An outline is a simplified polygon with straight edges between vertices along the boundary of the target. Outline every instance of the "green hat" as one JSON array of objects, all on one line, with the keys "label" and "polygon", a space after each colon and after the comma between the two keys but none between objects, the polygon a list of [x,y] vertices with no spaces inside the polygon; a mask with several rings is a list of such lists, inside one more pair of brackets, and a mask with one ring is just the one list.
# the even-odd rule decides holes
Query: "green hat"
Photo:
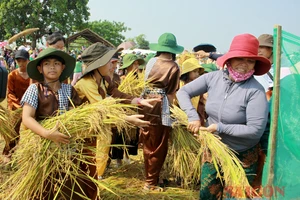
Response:
[{"label": "green hat", "polygon": [[38,71],[37,67],[43,59],[44,59],[51,56],[56,56],[62,58],[64,61],[65,67],[62,73],[59,78],[59,79],[61,82],[68,78],[73,72],[75,67],[76,59],[71,56],[67,53],[63,51],[55,49],[56,48],[47,48],[40,52],[37,58],[29,62],[27,66],[27,72],[30,78],[31,78],[38,81],[42,81],[44,80],[44,76]]},{"label": "green hat", "polygon": [[81,58],[83,62],[87,67],[83,73],[82,77],[94,70],[107,64],[117,51],[118,52],[122,50],[123,49],[113,49],[104,45],[101,43],[98,42],[91,45],[87,48],[85,49],[81,55]]},{"label": "green hat", "polygon": [[177,45],[177,41],[175,36],[171,33],[163,33],[159,38],[158,43],[155,43],[149,44],[150,49],[155,51],[162,52],[167,52],[171,53],[176,54],[182,53],[184,49],[184,47]]},{"label": "green hat", "polygon": [[143,59],[140,57],[134,54],[126,54],[123,58],[123,63],[122,67],[118,68],[120,69],[124,69],[127,68],[132,65],[135,61],[138,61],[139,63],[139,65],[141,65],[145,63],[144,59]]},{"label": "green hat", "polygon": [[213,71],[217,71],[218,69],[216,65],[211,63],[209,64],[202,64],[200,65],[204,68],[204,72],[208,73]]}]

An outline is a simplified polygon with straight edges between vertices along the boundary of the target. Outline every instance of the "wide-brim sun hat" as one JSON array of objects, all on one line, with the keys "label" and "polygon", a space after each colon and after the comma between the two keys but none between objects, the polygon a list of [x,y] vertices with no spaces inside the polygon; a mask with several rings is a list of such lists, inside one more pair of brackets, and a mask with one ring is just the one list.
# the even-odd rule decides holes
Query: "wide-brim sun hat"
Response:
[{"label": "wide-brim sun hat", "polygon": [[182,67],[181,75],[185,74],[192,71],[196,69],[200,69],[200,75],[204,73],[204,68],[200,65],[198,60],[195,58],[191,58],[187,59],[187,60],[183,62]]},{"label": "wide-brim sun hat", "polygon": [[145,62],[145,60],[139,56],[135,54],[126,54],[123,58],[123,63],[122,67],[118,68],[121,69],[125,69],[132,65],[135,61],[138,61],[139,65],[143,65]]},{"label": "wide-brim sun hat", "polygon": [[234,37],[230,46],[229,52],[225,54],[217,59],[217,64],[222,68],[223,68],[227,61],[233,58],[250,58],[256,60],[256,63],[254,69],[255,70],[254,75],[262,75],[266,73],[270,70],[271,66],[271,65],[270,61],[266,58],[261,56],[258,56],[258,52],[259,44],[258,39],[254,36],[250,34],[242,34]]},{"label": "wide-brim sun hat", "polygon": [[273,48],[273,42],[274,44],[273,36],[269,34],[263,34],[258,37],[259,45],[259,46],[263,46]]},{"label": "wide-brim sun hat", "polygon": [[201,43],[203,44],[200,44],[194,47],[193,50],[195,52],[197,52],[201,50],[207,52],[216,52],[216,47],[214,45],[205,43]]},{"label": "wide-brim sun hat", "polygon": [[81,55],[82,62],[88,67],[83,71],[83,73],[82,77],[96,69],[105,65],[109,62],[114,55],[116,53],[124,49],[120,48],[121,49],[115,49],[106,46],[101,43],[98,42],[91,45],[87,48],[85,49]]},{"label": "wide-brim sun hat", "polygon": [[149,44],[150,50],[156,51],[159,52],[166,52],[175,54],[179,54],[183,52],[184,49],[185,48],[177,44],[177,41],[175,36],[171,33],[165,33],[161,35],[158,40],[158,43],[153,43]]},{"label": "wide-brim sun hat", "polygon": [[75,66],[76,61],[74,57],[71,56],[67,53],[63,51],[55,49],[56,48],[46,48],[46,49],[40,52],[37,58],[31,61],[27,64],[27,70],[28,76],[32,79],[39,81],[43,81],[44,79],[43,73],[42,75],[37,68],[37,67],[43,59],[52,56],[56,56],[61,58],[65,61],[64,62],[65,67],[60,76],[59,79],[61,82],[68,78],[73,73]]}]

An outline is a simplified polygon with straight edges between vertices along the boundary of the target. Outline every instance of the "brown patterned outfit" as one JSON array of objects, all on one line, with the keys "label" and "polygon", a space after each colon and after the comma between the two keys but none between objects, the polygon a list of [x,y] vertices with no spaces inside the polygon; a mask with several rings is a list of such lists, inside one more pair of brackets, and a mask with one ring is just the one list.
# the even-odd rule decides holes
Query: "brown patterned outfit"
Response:
[{"label": "brown patterned outfit", "polygon": [[[58,94],[54,92],[48,87],[41,83],[33,83],[37,86],[38,94],[38,104],[36,109],[35,118],[38,121],[44,120],[46,118],[56,115],[59,109],[59,101]],[[83,199],[78,195],[74,193],[77,192],[83,195],[87,195],[90,198],[97,195],[97,193],[90,189],[96,187],[96,185],[90,181],[85,180],[77,178],[79,179],[77,180],[84,192],[83,194],[81,190],[78,186],[75,186],[74,191],[72,191],[68,188],[72,188],[73,184],[75,184],[68,181],[65,183],[65,187],[62,188],[62,192],[66,195],[66,198],[73,195],[73,199]],[[45,186],[45,191],[43,194],[43,199],[54,199],[54,193],[53,191],[55,183],[51,183],[46,181]],[[82,102],[77,93],[75,89],[72,86],[71,92],[71,96],[70,98],[75,106],[79,106]],[[24,95],[24,98],[22,99],[22,103],[28,103],[31,105],[29,98],[34,98],[31,93],[29,93]],[[80,165],[82,170],[86,172],[89,170],[85,164],[81,163]],[[72,107],[72,104],[68,100],[68,107]],[[21,141],[22,139],[22,133],[21,135]]]},{"label": "brown patterned outfit", "polygon": [[[162,125],[162,102],[158,102],[154,104],[153,108],[143,107],[141,113],[145,116],[144,119],[151,122],[151,126],[144,128],[141,132],[141,142],[143,143],[144,159],[146,176],[146,180],[147,184],[152,185],[158,185],[159,175],[167,154],[168,146],[168,140],[171,127]],[[178,65],[174,61],[170,60],[163,60],[158,58],[149,74],[148,79],[150,82],[151,87],[156,88],[163,89],[167,97],[170,104],[172,103],[175,94],[179,87],[179,83],[180,71]],[[150,98],[159,97],[163,98],[160,94],[156,95],[150,94],[145,94],[143,98]]]}]

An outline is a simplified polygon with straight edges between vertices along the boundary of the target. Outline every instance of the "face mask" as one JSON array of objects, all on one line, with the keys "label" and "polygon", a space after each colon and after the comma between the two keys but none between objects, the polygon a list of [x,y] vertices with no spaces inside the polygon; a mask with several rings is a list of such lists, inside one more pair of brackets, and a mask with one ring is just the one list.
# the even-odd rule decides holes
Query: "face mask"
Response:
[{"label": "face mask", "polygon": [[244,81],[250,78],[254,73],[255,72],[254,69],[251,70],[245,74],[242,74],[238,72],[234,71],[229,62],[226,63],[226,64],[230,77],[234,79],[235,82],[239,82]]}]

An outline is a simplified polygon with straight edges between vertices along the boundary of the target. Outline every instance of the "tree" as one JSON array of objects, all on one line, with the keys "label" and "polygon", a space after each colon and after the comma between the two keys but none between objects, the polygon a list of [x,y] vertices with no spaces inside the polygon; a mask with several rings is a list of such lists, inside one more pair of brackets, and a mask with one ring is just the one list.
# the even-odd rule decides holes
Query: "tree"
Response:
[{"label": "tree", "polygon": [[35,47],[36,41],[42,38],[45,34],[48,27],[51,27],[59,30],[67,35],[69,35],[82,28],[87,21],[90,15],[89,10],[87,6],[88,0],[82,0],[78,1],[72,0],[0,0],[0,27],[5,30],[0,31],[0,39],[9,39],[11,36],[28,28],[40,28],[40,30],[36,32],[31,35],[32,42],[32,46]]},{"label": "tree", "polygon": [[98,21],[94,21],[90,22],[87,24],[87,28],[88,28],[96,33],[102,37],[106,40],[110,42],[114,45],[117,46],[123,42],[125,38],[122,34],[122,33],[132,29],[126,27],[124,23],[120,22],[114,22],[116,21],[111,22],[106,20],[100,20]]},{"label": "tree", "polygon": [[138,48],[143,49],[149,49],[149,40],[148,42],[145,38],[145,34],[140,34],[139,36],[135,37],[135,40]]}]

